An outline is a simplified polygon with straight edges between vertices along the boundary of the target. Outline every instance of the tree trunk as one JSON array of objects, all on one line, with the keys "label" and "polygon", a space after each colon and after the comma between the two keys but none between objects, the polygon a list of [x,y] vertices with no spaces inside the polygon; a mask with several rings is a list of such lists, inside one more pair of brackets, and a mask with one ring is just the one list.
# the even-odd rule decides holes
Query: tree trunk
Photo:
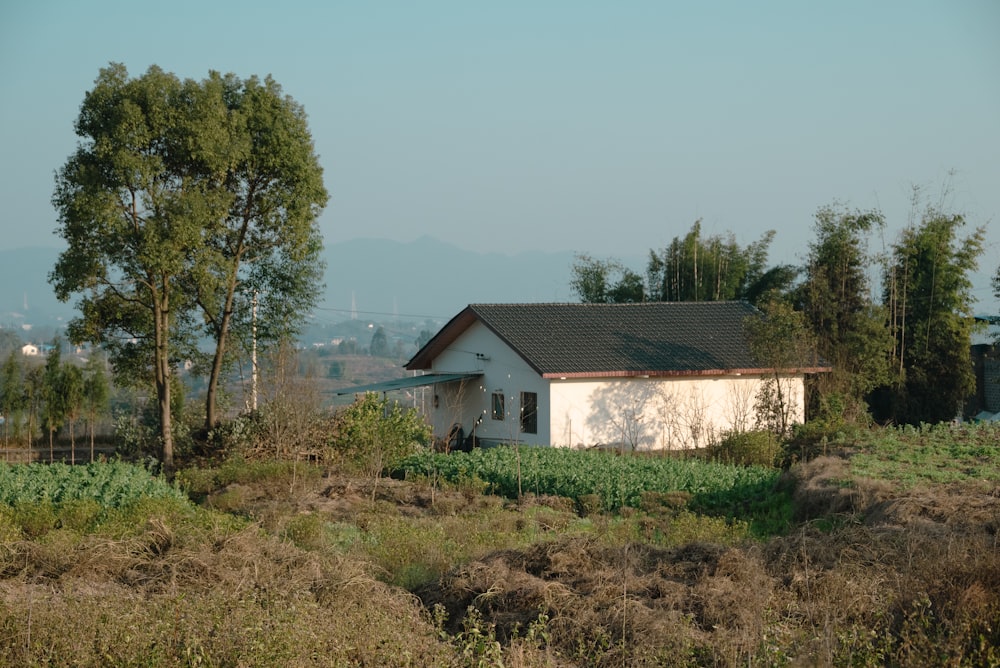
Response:
[{"label": "tree trunk", "polygon": [[[249,221],[245,216],[234,249],[229,278],[226,287],[226,294],[222,317],[216,329],[215,353],[206,391],[205,429],[206,434],[214,428],[218,422],[216,410],[218,384],[223,369],[225,352],[232,315],[236,289],[238,285],[238,273],[245,248],[244,243],[249,226]],[[256,305],[256,293],[253,301]]]},{"label": "tree trunk", "polygon": [[206,434],[214,428],[218,422],[216,410],[218,383],[223,369],[225,350],[227,344],[235,291],[235,284],[228,292],[221,322],[217,330],[214,355],[206,392],[205,422],[204,427]]},{"label": "tree trunk", "polygon": [[174,467],[172,429],[169,346],[168,338],[169,330],[169,299],[167,291],[169,282],[169,278],[163,278],[162,295],[154,289],[153,294],[155,350],[155,382],[160,420],[160,434],[162,446],[162,465],[165,472],[171,473]]},{"label": "tree trunk", "polygon": [[[159,412],[160,412],[160,433],[162,444],[162,464],[165,471],[172,472],[174,466],[173,453],[172,427],[170,399],[169,374],[163,379],[163,372],[158,370],[156,386]],[[158,368],[162,365],[158,362]]]}]

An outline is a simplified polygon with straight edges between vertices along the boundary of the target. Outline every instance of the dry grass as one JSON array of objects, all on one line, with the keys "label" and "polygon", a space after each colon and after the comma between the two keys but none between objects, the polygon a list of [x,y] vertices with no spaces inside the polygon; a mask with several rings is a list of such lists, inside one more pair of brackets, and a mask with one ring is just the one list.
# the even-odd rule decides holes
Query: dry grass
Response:
[{"label": "dry grass", "polygon": [[891,498],[889,486],[867,481],[846,486],[846,464],[830,456],[796,469],[796,502],[804,517],[823,517],[823,523],[806,523],[786,537],[728,547],[718,543],[687,543],[671,549],[635,543],[609,545],[593,538],[561,538],[525,549],[500,551],[461,567],[418,592],[427,606],[439,605],[448,612],[452,632],[474,608],[496,627],[497,637],[509,637],[542,612],[549,618],[549,647],[561,657],[571,657],[581,665],[1000,665],[1000,556],[998,552],[999,500],[976,486],[916,490],[903,497]]},{"label": "dry grass", "polygon": [[374,491],[368,481],[276,468],[268,473],[238,469],[200,473],[202,509],[174,501],[147,502],[104,516],[88,506],[0,511],[0,665],[53,666],[543,666],[1000,665],[1000,498],[979,486],[946,485],[907,489],[852,478],[842,456],[802,464],[789,473],[801,524],[786,536],[755,542],[744,528],[688,512],[683,498],[648,498],[643,509],[620,516],[587,514],[562,498],[527,498],[519,504],[485,496],[473,488],[443,488],[384,479]]},{"label": "dry grass", "polygon": [[[153,516],[134,537],[121,539],[93,537],[82,539],[57,529],[43,540],[5,543],[2,558],[4,577],[0,587],[0,665],[284,665],[436,665],[450,662],[449,647],[439,644],[429,619],[412,596],[378,582],[363,562],[332,554],[307,551],[262,532],[256,525],[197,534]],[[405,647],[409,658],[395,650]]]}]

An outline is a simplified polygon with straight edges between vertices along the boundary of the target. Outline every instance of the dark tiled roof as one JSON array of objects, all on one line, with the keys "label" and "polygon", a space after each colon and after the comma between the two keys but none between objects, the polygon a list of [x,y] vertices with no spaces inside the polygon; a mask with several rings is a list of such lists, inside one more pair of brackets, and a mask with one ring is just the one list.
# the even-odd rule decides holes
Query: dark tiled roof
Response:
[{"label": "dark tiled roof", "polygon": [[477,319],[503,340],[540,374],[549,376],[694,374],[757,370],[743,334],[743,319],[759,312],[744,302],[659,302],[634,304],[472,304],[450,322],[408,363],[407,368],[429,368],[432,359]]}]

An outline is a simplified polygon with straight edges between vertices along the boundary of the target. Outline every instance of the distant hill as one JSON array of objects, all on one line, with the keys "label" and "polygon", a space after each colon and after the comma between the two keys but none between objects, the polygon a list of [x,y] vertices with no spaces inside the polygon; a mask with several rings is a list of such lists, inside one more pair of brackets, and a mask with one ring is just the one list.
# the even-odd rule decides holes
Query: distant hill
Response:
[{"label": "distant hill", "polygon": [[[573,253],[524,252],[512,255],[466,251],[452,244],[426,236],[407,243],[378,239],[358,239],[327,245],[323,253],[327,264],[323,296],[316,319],[335,321],[349,318],[353,301],[361,318],[379,320],[384,315],[420,320],[427,318],[448,319],[470,302],[527,302],[572,300],[568,285]],[[76,314],[72,303],[63,304],[57,300],[47,278],[60,252],[57,248],[0,249],[0,326],[27,322],[38,325],[62,322]]]},{"label": "distant hill", "polygon": [[46,279],[52,269],[60,252],[57,248],[27,247],[14,249],[0,249],[0,326],[19,325],[26,322],[36,325],[47,325],[64,321],[74,314],[72,303],[65,304],[58,301],[51,286]]},{"label": "distant hill", "polygon": [[329,245],[326,250],[325,299],[323,309],[335,309],[330,318],[349,314],[354,302],[358,312],[407,316],[449,318],[471,302],[548,302],[573,300],[569,287],[570,268],[575,256],[570,252],[524,252],[512,255],[466,251],[452,244],[425,236],[408,243],[376,239],[358,239]]}]

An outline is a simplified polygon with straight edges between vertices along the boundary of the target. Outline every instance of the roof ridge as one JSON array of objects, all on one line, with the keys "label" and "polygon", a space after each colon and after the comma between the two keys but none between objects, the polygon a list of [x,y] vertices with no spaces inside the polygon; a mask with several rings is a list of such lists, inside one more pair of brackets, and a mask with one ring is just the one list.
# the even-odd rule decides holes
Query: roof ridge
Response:
[{"label": "roof ridge", "polygon": [[489,307],[506,306],[529,307],[546,306],[551,307],[555,306],[576,307],[609,307],[622,308],[633,307],[697,305],[720,304],[741,304],[752,305],[748,300],[694,300],[672,301],[653,301],[618,303],[570,302],[475,302],[467,305],[471,307]]}]

